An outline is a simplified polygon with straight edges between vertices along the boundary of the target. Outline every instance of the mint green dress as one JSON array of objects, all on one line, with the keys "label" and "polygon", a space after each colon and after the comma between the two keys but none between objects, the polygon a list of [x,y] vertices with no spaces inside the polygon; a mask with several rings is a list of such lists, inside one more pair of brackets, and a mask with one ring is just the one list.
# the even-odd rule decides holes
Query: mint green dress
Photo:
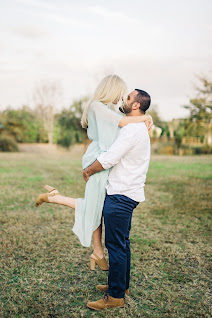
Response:
[{"label": "mint green dress", "polygon": [[[94,231],[98,228],[101,223],[102,213],[106,192],[106,188],[109,170],[104,170],[91,176],[86,184],[85,193],[85,197],[83,198],[76,199],[75,208],[75,222],[72,230],[78,237],[83,246],[88,247],[91,245],[92,235]],[[119,130],[119,123],[122,118],[122,115],[115,112],[101,102],[93,101],[90,106],[88,112],[88,127],[87,131],[88,137],[92,141],[82,159],[82,166],[84,170],[95,161],[100,154],[108,150],[117,137]]]}]

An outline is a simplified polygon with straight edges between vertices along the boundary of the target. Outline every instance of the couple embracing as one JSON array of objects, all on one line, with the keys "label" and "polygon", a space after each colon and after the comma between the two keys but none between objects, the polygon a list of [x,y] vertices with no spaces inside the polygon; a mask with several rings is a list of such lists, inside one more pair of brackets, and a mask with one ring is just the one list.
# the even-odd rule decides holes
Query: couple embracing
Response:
[{"label": "couple embracing", "polygon": [[[92,238],[94,249],[90,257],[90,264],[92,271],[96,264],[103,270],[108,270],[108,285],[98,285],[97,289],[106,293],[102,299],[86,303],[89,308],[97,310],[124,306],[124,295],[129,293],[130,269],[130,242],[129,237],[133,210],[141,202],[145,200],[144,188],[150,157],[150,141],[148,132],[153,124],[150,116],[144,115],[151,102],[149,94],[142,90],[136,89],[127,95],[127,87],[124,81],[116,75],[111,75],[106,77],[101,81],[84,110],[81,123],[83,128],[87,129],[88,138],[92,141],[82,159],[83,175],[86,182],[85,197],[77,199],[60,195],[57,189],[47,185],[45,187],[48,192],[39,195],[36,201],[36,207],[44,202],[65,205],[75,209],[75,223],[72,230],[78,237],[83,246],[90,247]],[[109,267],[104,256],[101,238],[102,234],[102,216],[104,217],[105,231],[105,243],[109,256]],[[113,105],[119,105],[119,110],[126,115],[119,114],[111,109]]]}]

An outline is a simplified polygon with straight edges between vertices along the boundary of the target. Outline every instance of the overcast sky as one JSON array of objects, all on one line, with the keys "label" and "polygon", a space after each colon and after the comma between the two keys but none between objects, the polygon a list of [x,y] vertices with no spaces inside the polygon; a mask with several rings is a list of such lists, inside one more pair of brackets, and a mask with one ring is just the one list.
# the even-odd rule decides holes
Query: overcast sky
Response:
[{"label": "overcast sky", "polygon": [[115,73],[122,77],[126,82],[130,91],[137,87],[146,91],[152,96],[152,103],[158,105],[160,114],[166,120],[184,116],[188,113],[182,108],[194,94],[193,85],[196,75],[201,74],[212,76],[212,1],[206,0],[130,0],[106,0],[83,0],[79,1],[69,0],[0,0],[1,7],[0,14],[0,109],[4,109],[8,105],[19,107],[23,104],[31,104],[33,91],[40,81],[57,81],[63,92],[58,109],[69,106],[73,100],[91,94],[100,80],[106,75]]}]

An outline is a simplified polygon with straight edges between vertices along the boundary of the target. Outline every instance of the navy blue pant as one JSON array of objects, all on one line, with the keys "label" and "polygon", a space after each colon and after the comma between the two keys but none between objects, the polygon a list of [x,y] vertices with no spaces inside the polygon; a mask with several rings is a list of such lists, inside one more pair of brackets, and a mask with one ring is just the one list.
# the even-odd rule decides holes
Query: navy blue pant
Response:
[{"label": "navy blue pant", "polygon": [[103,212],[105,227],[105,245],[108,251],[109,257],[108,291],[109,295],[115,298],[124,298],[125,294],[125,289],[129,289],[130,271],[130,262],[131,256],[129,235],[131,227],[131,222],[133,210],[137,206],[139,202],[137,202],[124,195],[106,195]]}]

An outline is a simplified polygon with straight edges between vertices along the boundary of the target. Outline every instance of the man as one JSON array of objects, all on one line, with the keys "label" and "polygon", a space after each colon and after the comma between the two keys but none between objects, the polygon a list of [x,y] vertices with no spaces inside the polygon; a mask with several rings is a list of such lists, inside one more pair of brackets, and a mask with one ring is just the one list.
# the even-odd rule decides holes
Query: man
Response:
[{"label": "man", "polygon": [[[105,227],[105,243],[109,256],[109,264],[108,285],[98,285],[97,289],[108,293],[102,299],[92,302],[88,302],[87,307],[97,310],[114,307],[123,307],[125,293],[129,294],[130,266],[130,243],[129,236],[131,225],[132,213],[135,207],[141,202],[145,200],[144,192],[144,188],[150,157],[150,141],[147,128],[143,122],[136,124],[129,124],[121,129],[117,138],[108,151],[100,155],[97,159],[91,166],[84,170],[83,175],[86,182],[92,174],[112,167],[108,178],[107,193],[104,205],[103,212]],[[151,101],[149,94],[139,89],[136,89],[128,95],[127,103],[123,108],[123,112],[128,116],[140,116],[146,112],[150,105]]]}]

